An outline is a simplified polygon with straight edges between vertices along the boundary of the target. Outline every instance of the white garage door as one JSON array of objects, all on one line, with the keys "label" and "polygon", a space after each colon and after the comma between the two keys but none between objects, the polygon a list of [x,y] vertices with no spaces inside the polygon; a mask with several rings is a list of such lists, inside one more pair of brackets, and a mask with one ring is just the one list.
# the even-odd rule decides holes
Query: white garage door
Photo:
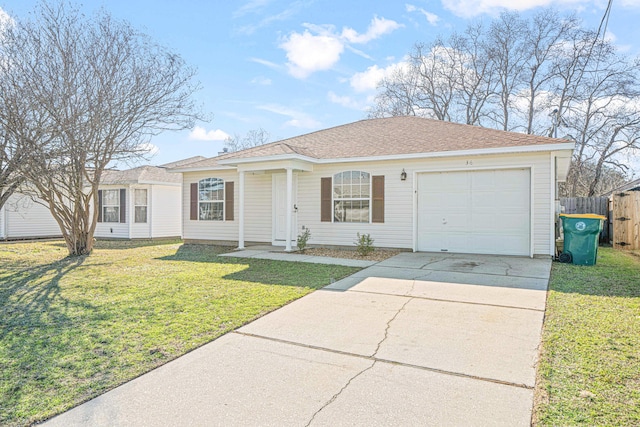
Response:
[{"label": "white garage door", "polygon": [[427,173],[418,175],[418,197],[417,250],[422,251],[517,255],[530,255],[530,169],[509,169],[503,170]]}]

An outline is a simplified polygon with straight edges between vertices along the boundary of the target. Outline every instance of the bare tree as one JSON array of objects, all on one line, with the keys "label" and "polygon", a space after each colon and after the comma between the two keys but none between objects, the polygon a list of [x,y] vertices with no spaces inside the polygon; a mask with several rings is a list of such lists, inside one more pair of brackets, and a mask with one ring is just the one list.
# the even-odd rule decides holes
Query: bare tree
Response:
[{"label": "bare tree", "polygon": [[418,116],[427,116],[426,109],[420,105],[418,93],[420,89],[419,82],[419,73],[416,72],[414,64],[403,62],[390,73],[390,75],[382,79],[378,84],[378,88],[379,92],[376,96],[374,105],[367,115],[372,118],[379,118],[391,116],[403,116],[407,115]]},{"label": "bare tree", "polygon": [[28,148],[30,156],[22,162],[21,173],[40,199],[47,203],[60,228],[70,255],[90,254],[93,246],[93,236],[98,216],[98,189],[103,171],[110,163],[144,157],[146,153],[144,148],[152,136],[162,131],[192,128],[195,119],[201,118],[192,100],[192,94],[198,87],[193,82],[195,71],[185,65],[180,57],[155,43],[125,22],[115,20],[104,10],[92,17],[83,16],[78,9],[63,3],[54,4],[43,2],[36,9],[31,20],[20,20],[6,32],[1,42],[4,61],[0,61],[0,73],[10,77],[0,79],[4,107],[2,125],[9,136]]},{"label": "bare tree", "polygon": [[262,145],[268,143],[270,138],[270,134],[262,128],[251,130],[244,136],[236,134],[232,137],[228,137],[225,141],[225,149],[229,152],[234,152]]},{"label": "bare tree", "polygon": [[[24,152],[23,147],[16,143],[16,140],[7,132],[2,120],[6,113],[0,116],[0,210],[9,198],[18,188],[23,181],[22,175],[18,173],[18,167],[22,160]],[[11,19],[0,11],[0,43],[2,43],[5,31],[14,24]],[[7,111],[7,107],[3,101],[3,97],[0,94],[0,111]],[[9,77],[4,74],[0,74],[0,80]],[[3,61],[2,51],[0,49],[0,61]],[[4,87],[0,84],[0,90]]]},{"label": "bare tree", "polygon": [[544,9],[525,22],[517,13],[503,13],[486,28],[480,23],[471,24],[464,33],[451,35],[445,42],[440,37],[430,44],[417,44],[410,56],[410,63],[400,73],[389,75],[382,81],[370,116],[417,115],[438,119],[553,136],[570,135],[577,142],[569,176],[572,184],[565,187],[571,196],[579,193],[596,194],[602,186],[603,175],[612,171],[627,172],[629,168],[622,159],[639,148],[637,114],[640,103],[640,68],[636,62],[619,55],[611,41],[602,38],[604,24],[596,31],[582,28],[575,16],[560,17],[553,9]]},{"label": "bare tree", "polygon": [[18,188],[24,181],[23,177],[18,171],[18,167],[22,161],[23,153],[20,147],[15,144],[15,140],[0,128],[0,210],[9,198]]}]

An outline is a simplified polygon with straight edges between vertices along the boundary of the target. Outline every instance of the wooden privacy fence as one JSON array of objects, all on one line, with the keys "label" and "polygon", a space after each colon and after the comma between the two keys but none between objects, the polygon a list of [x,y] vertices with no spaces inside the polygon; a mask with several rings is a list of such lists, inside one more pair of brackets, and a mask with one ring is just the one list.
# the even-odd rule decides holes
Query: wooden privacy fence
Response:
[{"label": "wooden privacy fence", "polygon": [[574,197],[570,198],[560,198],[560,205],[564,207],[564,213],[569,214],[586,214],[588,213],[601,215],[607,218],[603,225],[603,229],[599,237],[600,242],[605,243],[609,243],[612,235],[611,224],[611,220],[608,197]]},{"label": "wooden privacy fence", "polygon": [[640,249],[640,191],[633,191],[631,192],[615,193],[612,195],[613,231],[613,247],[617,249],[634,250]]}]

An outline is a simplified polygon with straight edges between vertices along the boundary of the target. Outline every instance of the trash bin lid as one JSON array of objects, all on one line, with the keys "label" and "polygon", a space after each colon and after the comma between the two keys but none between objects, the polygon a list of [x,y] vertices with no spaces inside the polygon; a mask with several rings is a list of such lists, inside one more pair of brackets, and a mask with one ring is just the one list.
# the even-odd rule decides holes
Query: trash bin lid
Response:
[{"label": "trash bin lid", "polygon": [[605,216],[594,214],[565,214],[563,213],[559,215],[560,217],[575,218],[581,218],[596,219],[605,220],[606,218]]}]

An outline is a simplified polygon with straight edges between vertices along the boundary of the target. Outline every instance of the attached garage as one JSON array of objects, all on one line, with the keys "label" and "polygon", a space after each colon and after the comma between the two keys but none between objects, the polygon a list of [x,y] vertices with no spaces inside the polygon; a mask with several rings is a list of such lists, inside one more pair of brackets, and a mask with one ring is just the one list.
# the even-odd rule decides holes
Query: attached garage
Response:
[{"label": "attached garage", "polygon": [[518,169],[505,169],[434,172],[417,174],[417,249],[421,251],[487,254],[522,255],[531,256],[531,168],[520,168]]}]

